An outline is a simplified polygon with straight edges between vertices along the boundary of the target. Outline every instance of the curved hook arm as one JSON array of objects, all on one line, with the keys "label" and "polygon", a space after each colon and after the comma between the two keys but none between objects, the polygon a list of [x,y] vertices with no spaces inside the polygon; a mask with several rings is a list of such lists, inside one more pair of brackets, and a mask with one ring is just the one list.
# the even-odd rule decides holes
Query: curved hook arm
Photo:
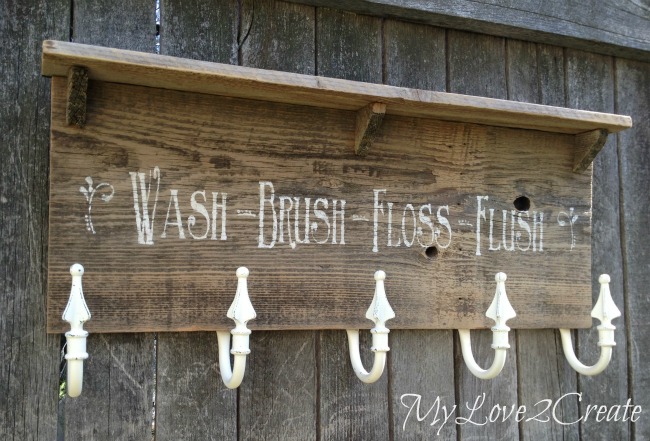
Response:
[{"label": "curved hook arm", "polygon": [[516,314],[507,297],[505,289],[505,282],[507,278],[506,273],[498,272],[495,277],[497,286],[494,298],[486,313],[487,317],[495,321],[495,325],[491,329],[493,333],[493,341],[491,347],[496,351],[492,365],[487,369],[482,369],[475,361],[471,348],[470,329],[458,329],[462,352],[465,362],[472,374],[481,379],[490,379],[496,377],[504,367],[506,358],[506,352],[510,347],[508,340],[508,333],[511,329],[505,324],[507,320],[514,318]]},{"label": "curved hook arm", "polygon": [[66,384],[67,388],[67,392],[70,397],[77,397],[81,394],[83,381],[83,361],[89,357],[86,351],[86,340],[89,333],[83,329],[83,323],[90,319],[91,315],[84,299],[82,287],[82,276],[84,272],[83,266],[79,264],[75,264],[70,267],[70,273],[72,276],[72,284],[70,296],[62,317],[63,320],[69,322],[71,326],[71,330],[65,333],[66,339],[67,380]]},{"label": "curved hook arm", "polygon": [[[236,272],[238,279],[238,284],[235,297],[227,313],[227,317],[235,320],[235,328],[230,331],[217,331],[217,337],[218,343],[220,372],[225,385],[231,389],[237,388],[241,384],[245,372],[246,360],[246,356],[250,353],[249,344],[249,337],[251,332],[246,325],[248,321],[256,318],[256,314],[250,301],[247,288],[247,278],[249,274],[248,268],[243,267],[239,267]],[[234,357],[234,365],[231,369],[230,358],[231,353]],[[232,350],[230,346],[230,336],[232,333]]]},{"label": "curved hook arm", "polygon": [[599,335],[598,345],[601,349],[600,357],[596,364],[592,366],[587,366],[581,363],[575,355],[571,339],[571,333],[569,329],[560,329],[563,350],[568,361],[572,368],[582,375],[592,376],[601,373],[608,365],[611,359],[612,353],[612,347],[616,345],[614,338],[615,326],[611,324],[611,320],[621,316],[620,312],[613,301],[609,287],[610,279],[608,274],[603,274],[598,278],[601,285],[599,297],[591,313],[592,317],[597,319],[602,323],[597,327]]},{"label": "curved hook arm", "polygon": [[387,300],[383,281],[385,280],[387,274],[383,271],[377,271],[374,276],[376,283],[376,288],[372,302],[366,313],[366,318],[375,322],[375,327],[371,329],[372,337],[372,344],[371,351],[375,353],[373,366],[370,372],[366,371],[361,361],[359,347],[359,330],[346,330],[348,338],[350,357],[353,369],[360,380],[365,383],[375,383],[381,376],[385,366],[386,358],[386,354],[390,349],[388,345],[388,334],[390,331],[385,325],[386,321],[395,317],[395,314]]}]

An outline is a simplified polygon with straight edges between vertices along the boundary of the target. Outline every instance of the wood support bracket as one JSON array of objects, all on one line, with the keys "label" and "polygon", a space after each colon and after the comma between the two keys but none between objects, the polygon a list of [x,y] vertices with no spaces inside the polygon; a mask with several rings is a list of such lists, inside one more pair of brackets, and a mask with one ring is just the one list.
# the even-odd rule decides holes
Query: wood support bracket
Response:
[{"label": "wood support bracket", "polygon": [[372,103],[357,111],[355,141],[355,153],[359,156],[365,156],[367,153],[376,136],[386,111],[386,105],[382,103]]},{"label": "wood support bracket", "polygon": [[575,135],[575,145],[576,149],[574,159],[573,172],[578,173],[582,173],[587,169],[604,145],[609,134],[608,130],[604,129],[598,129],[582,133]]},{"label": "wood support bracket", "polygon": [[66,123],[69,125],[75,124],[79,127],[84,127],[86,120],[86,104],[87,98],[88,72],[87,68],[79,66],[71,66],[68,72],[67,90]]}]

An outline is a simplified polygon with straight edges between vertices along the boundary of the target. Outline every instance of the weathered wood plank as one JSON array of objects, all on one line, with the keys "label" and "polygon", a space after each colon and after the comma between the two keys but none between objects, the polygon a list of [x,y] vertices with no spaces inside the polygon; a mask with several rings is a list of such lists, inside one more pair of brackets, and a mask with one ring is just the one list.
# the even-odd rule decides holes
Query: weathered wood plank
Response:
[{"label": "weathered wood plank", "polygon": [[158,337],[156,372],[156,417],[155,432],[157,441],[174,440],[205,440],[209,439],[230,440],[237,440],[237,391],[228,389],[223,383],[218,366],[218,349],[215,332],[201,333],[160,333]]},{"label": "weathered wood plank", "polygon": [[[387,104],[387,114],[414,117],[438,119],[575,134],[603,127],[613,133],[632,126],[630,118],[625,116],[582,111],[481,97],[400,88],[361,82],[363,68],[355,69],[350,78],[353,82],[337,78],[329,78],[328,72],[334,72],[339,65],[357,60],[368,63],[352,50],[353,41],[345,42],[337,50],[340,58],[327,59],[317,66],[318,76],[264,70],[126,51],[46,40],[43,45],[43,74],[49,76],[66,76],[70,65],[82,65],[89,68],[89,78],[95,80],[267,101],[356,111],[369,103],[380,102]],[[379,40],[379,34],[364,35],[352,34],[355,40]],[[466,89],[460,86],[459,93]]]},{"label": "weathered wood plank", "polygon": [[49,80],[39,77],[41,44],[44,38],[67,39],[70,19],[69,1],[48,1],[2,2],[0,8],[0,121],[0,247],[0,440],[54,440],[57,436],[57,416],[60,336],[45,334],[45,305],[47,242],[47,191],[49,142],[50,94]]},{"label": "weathered wood plank", "polygon": [[[620,309],[624,305],[622,256],[621,252],[618,156],[615,137],[610,137],[593,164],[593,180],[592,287],[593,303],[597,300],[599,291],[598,276],[602,273],[607,273],[612,277],[610,286],[613,299]],[[567,53],[567,106],[577,108],[585,108],[603,111],[614,108],[613,58],[571,50]],[[583,393],[579,414],[584,415],[586,406],[593,403],[624,404],[628,396],[626,327],[624,320],[618,319],[613,323],[616,327],[616,345],[612,359],[606,371],[595,377],[579,376],[578,388]],[[629,428],[627,422],[614,422],[604,425],[591,419],[581,425],[581,439],[617,439],[624,440],[629,438]],[[592,329],[579,331],[577,335],[577,350],[582,362],[588,365],[593,364],[598,358],[599,353],[597,323],[596,319]]]},{"label": "weathered wood plank", "polygon": [[[577,389],[577,381],[576,374],[564,360],[559,335],[556,330],[517,330],[516,339],[518,386],[518,403],[526,406],[533,415],[543,407],[537,403],[547,399],[555,400],[567,393],[574,393]],[[564,72],[564,52],[562,48],[512,40],[507,40],[507,78],[509,99],[559,106],[563,106],[565,101]],[[532,419],[521,421],[520,428],[522,440],[577,441],[579,437],[579,425],[564,425]],[[557,410],[557,416],[563,421],[571,422],[578,420],[578,407],[576,397],[563,399]]]},{"label": "weathered wood plank", "polygon": [[[450,91],[499,98],[507,98],[505,39],[454,31],[448,31],[448,83]],[[515,386],[517,379],[517,358],[514,332],[510,332],[509,339],[511,348],[508,352],[506,364],[501,373],[495,378],[489,381],[481,380],[472,375],[465,365],[460,352],[460,343],[456,344],[457,355],[456,360],[457,383],[460,393],[458,400],[460,416],[475,421],[480,421],[487,417],[494,404],[517,403],[517,390]],[[481,426],[466,424],[458,427],[461,439],[518,439],[519,432],[516,420],[509,420],[503,423]],[[472,349],[478,364],[484,368],[488,368],[492,361],[494,352],[491,348],[492,332],[488,330],[472,331]],[[508,275],[506,290],[515,310],[519,311],[517,302],[513,296],[517,294],[511,283],[519,279],[530,278],[530,272],[515,269],[500,262],[493,262],[492,272],[505,271]],[[483,275],[493,284],[485,286],[484,296],[491,298],[494,294],[494,278]],[[484,405],[474,412],[468,410],[468,406],[476,407],[477,401],[484,401]]]},{"label": "weathered wood plank", "polygon": [[[88,341],[89,360],[85,363],[84,390],[79,398],[65,400],[65,440],[145,440],[151,438],[152,422],[152,407],[154,387],[154,334],[96,335],[91,334]],[[103,1],[95,2],[74,2],[74,18],[73,41],[151,52],[154,51],[155,18],[151,2],[143,0],[125,2]],[[93,291],[84,289],[86,298],[93,298]],[[94,277],[92,272],[85,271],[85,279]]]},{"label": "weathered wood plank", "polygon": [[[349,284],[372,292],[372,276],[380,264],[403,293],[392,303],[399,315],[392,321],[393,328],[425,329],[488,326],[484,313],[492,300],[494,274],[500,267],[527,276],[511,278],[508,283],[520,315],[510,323],[515,327],[579,327],[589,323],[589,295],[569,295],[577,287],[589,287],[590,243],[589,217],[580,217],[569,226],[553,223],[553,216],[568,216],[570,206],[580,213],[590,211],[590,175],[571,173],[573,136],[395,117],[385,120],[383,133],[369,157],[359,158],[353,152],[354,113],[237,100],[215,96],[95,82],[89,93],[89,123],[84,129],[65,125],[64,78],[54,78],[49,306],[51,331],[61,326],[58,315],[69,294],[69,261],[71,256],[85,263],[88,306],[98,314],[87,325],[90,332],[212,330],[232,327],[224,313],[231,301],[233,273],[238,266],[249,265],[251,291],[258,291],[251,299],[263,306],[250,329],[340,329],[369,326],[356,308],[367,308]],[[329,281],[327,291],[312,282],[314,271]],[[532,206],[526,213],[515,209],[521,196]],[[352,283],[348,275],[351,270],[367,276]],[[151,194],[146,204],[137,194]],[[108,202],[99,198],[102,194],[114,195]],[[218,124],[211,110],[220,109]],[[309,230],[304,229],[309,204]],[[324,210],[313,208],[320,198]],[[154,223],[145,219],[144,206]]]},{"label": "weathered wood plank", "polygon": [[217,2],[206,2],[198,0],[161,0],[160,5],[160,54],[204,61],[232,64],[236,65],[238,61],[238,53],[239,45],[238,41],[239,21],[237,0],[224,0]]},{"label": "weathered wood plank", "polygon": [[[251,352],[244,381],[239,390],[239,440],[313,440],[317,438],[318,412],[318,399],[316,357],[316,332],[304,332],[288,331],[270,332],[254,331],[251,337]],[[314,36],[315,32],[315,8],[265,0],[265,1],[243,1],[240,37],[241,44],[241,61],[244,66],[273,68],[284,71],[311,74],[315,72]],[[263,282],[248,290],[253,298],[264,292],[274,291],[267,283]]]},{"label": "weathered wood plank", "polygon": [[[650,298],[647,294],[650,283],[650,273],[648,269],[650,262],[650,239],[647,233],[647,221],[650,217],[650,199],[647,192],[650,187],[650,157],[646,148],[650,143],[650,125],[648,119],[650,96],[650,64],[616,59],[616,107],[633,115],[641,122],[634,129],[619,137],[618,153],[620,164],[621,194],[624,225],[623,236],[623,257],[625,276],[625,296],[627,300],[624,310],[625,322],[628,329],[628,359],[631,363],[629,380],[632,401],[644,409],[650,409],[650,369],[650,320],[647,312],[650,308]],[[640,418],[631,425],[631,438],[636,440],[650,439],[650,419]],[[623,376],[625,372],[619,372],[618,376]],[[617,345],[616,352],[622,348]]]},{"label": "weathered wood plank", "polygon": [[[394,439],[405,440],[433,439],[434,435],[440,439],[456,439],[456,426],[453,421],[433,423],[435,415],[431,414],[419,422],[416,409],[411,410],[420,397],[420,418],[424,417],[438,396],[449,412],[455,403],[453,336],[453,331],[417,331],[393,330],[389,336],[391,351],[389,355],[388,375],[390,375],[389,392],[392,419],[390,423]],[[445,30],[433,27],[388,20],[383,25],[383,37],[385,56],[385,79],[387,84],[396,86],[445,91],[446,85]]]},{"label": "weathered wood plank", "polygon": [[[363,384],[352,370],[346,333],[342,331],[322,331],[318,333],[318,382],[320,399],[319,424],[320,439],[357,439],[388,440],[390,435],[388,384],[388,375],[386,371],[375,384]],[[327,9],[317,9],[317,74],[326,76],[378,83],[382,83],[382,59],[381,20]],[[356,307],[351,312],[363,318],[374,291],[372,272],[367,277],[372,283],[364,290],[356,293],[366,301]],[[361,357],[365,367],[370,365],[372,360],[370,332],[362,332],[360,336]],[[349,289],[354,289],[350,277],[360,278],[362,273],[351,269],[347,273]],[[387,292],[390,285],[387,278]]]},{"label": "weathered wood plank", "polygon": [[650,57],[650,20],[647,7],[642,2],[608,0],[596,2],[565,1],[557,0],[541,2],[535,1],[522,1],[514,3],[507,0],[458,0],[442,2],[433,2],[425,0],[291,0],[302,3],[337,8],[371,15],[389,17],[456,29],[570,47],[600,53],[647,61]]},{"label": "weathered wood plank", "polygon": [[[228,389],[224,385],[219,371],[217,338],[214,332],[195,332],[191,333],[159,333],[157,343],[156,378],[156,422],[155,429],[157,441],[194,440],[237,440],[237,391]],[[237,63],[238,51],[237,37],[239,20],[237,2],[233,0],[213,3],[164,0],[161,4],[160,50],[161,54],[225,63]],[[234,296],[237,282],[232,271],[229,283],[231,295]]]}]

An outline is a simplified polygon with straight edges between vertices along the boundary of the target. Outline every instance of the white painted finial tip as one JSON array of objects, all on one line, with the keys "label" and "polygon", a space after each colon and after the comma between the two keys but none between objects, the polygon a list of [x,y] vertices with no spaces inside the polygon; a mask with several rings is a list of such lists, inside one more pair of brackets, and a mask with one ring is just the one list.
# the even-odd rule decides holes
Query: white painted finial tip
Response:
[{"label": "white painted finial tip", "polygon": [[239,278],[247,278],[249,275],[249,270],[245,267],[239,267],[236,272],[236,276]]},{"label": "white painted finial tip", "polygon": [[599,283],[602,284],[606,284],[610,283],[611,279],[609,275],[607,274],[601,274],[599,278]]},{"label": "white painted finial tip", "polygon": [[381,281],[385,280],[386,276],[386,274],[384,271],[380,270],[379,270],[375,272],[374,277],[376,281]]},{"label": "white painted finial tip", "polygon": [[70,274],[73,276],[82,276],[84,272],[84,269],[82,265],[80,264],[73,264],[70,268]]},{"label": "white painted finial tip", "polygon": [[505,273],[501,272],[500,272],[496,274],[495,279],[496,282],[504,282],[507,280],[507,276]]}]

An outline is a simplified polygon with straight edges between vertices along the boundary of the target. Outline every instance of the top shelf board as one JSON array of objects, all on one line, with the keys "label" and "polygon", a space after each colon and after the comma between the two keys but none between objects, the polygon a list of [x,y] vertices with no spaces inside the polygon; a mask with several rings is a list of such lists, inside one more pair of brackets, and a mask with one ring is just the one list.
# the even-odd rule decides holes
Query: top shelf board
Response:
[{"label": "top shelf board", "polygon": [[281,103],[347,110],[358,110],[372,103],[386,104],[385,114],[461,122],[571,134],[577,134],[599,130],[615,133],[632,126],[631,118],[626,116],[487,98],[390,86],[331,78],[265,70],[72,43],[56,41],[44,41],[43,47],[42,74],[46,76],[67,76],[71,66],[81,66],[87,68],[89,79],[102,81]]}]

